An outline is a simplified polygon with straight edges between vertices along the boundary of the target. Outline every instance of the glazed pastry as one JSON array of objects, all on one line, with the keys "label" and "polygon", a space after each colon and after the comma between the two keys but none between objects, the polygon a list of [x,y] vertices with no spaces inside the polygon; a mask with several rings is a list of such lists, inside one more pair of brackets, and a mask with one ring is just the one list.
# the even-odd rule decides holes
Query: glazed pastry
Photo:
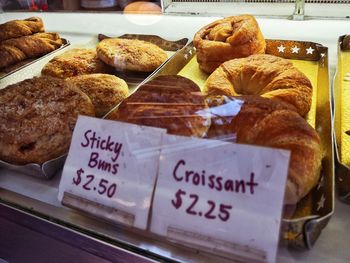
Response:
[{"label": "glazed pastry", "polygon": [[83,115],[94,116],[94,108],[88,96],[82,92],[72,84],[64,80],[48,77],[37,77],[39,78],[28,79],[9,86],[4,89],[0,90],[0,159],[15,164],[39,163],[39,164],[67,153],[75,124],[79,114]]},{"label": "glazed pastry", "polygon": [[43,21],[38,17],[32,17],[27,19],[21,20],[13,20],[0,25],[0,42],[8,39],[21,37],[22,36],[32,35],[32,34],[40,32],[44,32],[44,28]]},{"label": "glazed pastry", "polygon": [[80,75],[96,73],[111,73],[113,69],[98,59],[95,49],[75,48],[67,51],[64,53],[53,58],[50,62],[46,64],[42,70],[41,74],[61,78],[67,78]]},{"label": "glazed pastry", "polygon": [[239,16],[233,16],[218,20],[200,29],[194,36],[193,43],[196,49],[197,59],[200,68],[207,73],[211,73],[221,64],[226,61],[236,58],[246,57],[253,54],[258,54],[265,53],[266,45],[265,41],[258,24],[254,17],[250,15],[241,15]]},{"label": "glazed pastry", "polygon": [[207,107],[204,96],[201,93],[199,88],[195,83],[188,79],[180,76],[161,76],[150,81],[143,85],[134,93],[122,102],[118,108],[109,114],[105,118],[142,125],[157,127],[167,129],[168,133],[177,135],[201,137],[205,136],[210,124],[210,117],[207,111]]},{"label": "glazed pastry", "polygon": [[290,150],[291,154],[285,196],[285,204],[295,204],[303,198],[317,183],[319,179],[323,153],[320,139],[317,132],[299,115],[295,111],[291,110],[290,105],[257,96],[227,97],[226,96],[210,96],[206,99],[212,113],[211,126],[207,136],[210,138],[221,139],[232,142],[270,147]]},{"label": "glazed pastry", "polygon": [[117,105],[122,101],[128,96],[128,87],[127,83],[123,80],[113,75],[105,74],[89,74],[85,75],[81,75],[66,79],[72,83],[76,86],[82,91],[89,96],[95,108],[96,114],[97,117],[101,117],[110,111],[113,107]]},{"label": "glazed pastry", "polygon": [[209,76],[205,83],[204,90],[205,94],[234,96],[245,95],[259,95],[263,97],[286,102],[292,105],[301,116],[305,116],[310,109],[312,97],[312,86],[310,81],[304,74],[294,67],[292,63],[285,59],[271,55],[261,54],[259,55],[253,55],[246,58],[236,59],[231,60],[224,63]]},{"label": "glazed pastry", "polygon": [[29,58],[35,58],[46,54],[53,51],[63,45],[63,41],[57,33],[38,33],[33,35],[10,39],[0,42],[0,58],[1,56],[0,64],[0,68],[7,67]]},{"label": "glazed pastry", "polygon": [[102,40],[96,47],[98,57],[104,62],[109,65],[114,67],[119,71],[126,71],[151,72],[158,68],[161,64],[167,60],[167,54],[161,48],[154,44],[145,41],[134,39],[111,38]]}]

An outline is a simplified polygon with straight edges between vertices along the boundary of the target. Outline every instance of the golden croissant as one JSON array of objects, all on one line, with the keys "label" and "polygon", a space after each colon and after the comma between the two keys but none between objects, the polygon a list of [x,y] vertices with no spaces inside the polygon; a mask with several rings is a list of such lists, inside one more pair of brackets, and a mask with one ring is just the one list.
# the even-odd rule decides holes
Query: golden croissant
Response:
[{"label": "golden croissant", "polygon": [[235,59],[225,62],[210,75],[206,81],[204,89],[204,93],[214,95],[226,95],[230,96],[249,95],[258,95],[263,97],[286,102],[293,106],[295,110],[302,116],[306,115],[310,109],[312,98],[312,85],[309,79],[289,61],[285,59],[276,56],[264,54],[257,54],[245,58]]},{"label": "golden croissant", "polygon": [[290,105],[283,102],[279,102],[253,95],[237,97],[217,96],[208,96],[207,101],[212,114],[211,122],[211,126],[208,133],[208,138],[221,139],[238,143],[249,144],[282,149],[291,151],[285,194],[284,204],[295,204],[308,194],[312,188],[316,185],[319,179],[321,166],[321,162],[323,155],[320,138],[317,132],[299,115],[294,111]]}]

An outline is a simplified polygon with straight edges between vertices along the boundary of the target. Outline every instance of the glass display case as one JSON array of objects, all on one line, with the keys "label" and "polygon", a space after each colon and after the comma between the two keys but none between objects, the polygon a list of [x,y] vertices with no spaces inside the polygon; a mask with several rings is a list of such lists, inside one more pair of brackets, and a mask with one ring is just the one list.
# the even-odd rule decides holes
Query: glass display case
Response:
[{"label": "glass display case", "polygon": [[[22,53],[23,63],[1,68],[0,85],[0,212],[0,261],[15,262],[33,261],[40,262],[263,262],[349,262],[350,253],[347,248],[350,207],[338,197],[338,190],[347,189],[347,163],[339,158],[338,150],[347,153],[334,129],[346,122],[340,103],[347,82],[345,35],[349,34],[350,10],[348,1],[232,1],[161,1],[162,14],[139,13],[133,14],[116,10],[83,10],[78,2],[74,12],[63,10],[67,2],[55,1],[56,10],[51,10],[47,0],[50,12],[6,9],[0,15],[0,24],[39,16],[44,25],[26,35],[54,34],[55,39],[43,40],[56,48],[31,56],[14,40],[25,36],[6,37],[7,28],[0,25],[0,54],[4,63]],[[19,132],[31,138],[39,131],[71,129],[73,138],[62,152],[58,149],[68,141],[54,142],[54,133],[49,134],[43,161],[34,161],[34,153],[27,154],[30,161],[14,161],[9,156],[19,137],[16,126],[28,128]],[[245,68],[230,61],[248,62],[243,58],[252,54],[221,60],[226,54],[221,46],[238,38],[243,51],[252,50],[247,39],[257,27],[261,34],[262,51],[256,51],[264,60]],[[85,78],[78,78],[80,74],[86,76],[107,74],[118,78],[118,91],[102,94],[103,99],[111,99],[117,92],[119,97],[96,118],[97,107],[89,93],[101,94],[93,89],[112,85],[104,79],[92,80],[84,87]],[[55,118],[43,123],[27,122],[36,114],[41,117],[45,103],[65,103],[69,102],[68,110],[61,108],[61,116],[80,115],[77,124]],[[264,104],[272,97],[251,89],[264,83],[265,90],[275,82],[280,90],[273,104]],[[213,74],[224,74],[236,93],[225,93],[226,82],[214,80],[215,89],[210,87]],[[317,167],[315,179],[307,193],[299,193],[311,182],[303,178],[314,162]],[[282,92],[294,85],[303,92],[297,99],[284,99]],[[68,85],[81,88],[67,99],[56,98]],[[34,85],[42,89],[33,100],[26,97]],[[38,146],[27,142],[20,150],[21,156]],[[255,23],[237,28],[250,20],[240,14],[253,14]],[[23,80],[50,74],[55,76],[39,78],[44,84]],[[258,126],[256,118],[264,124],[273,115],[276,120],[265,126]],[[140,55],[120,58],[134,48]],[[6,95],[9,90],[23,89],[21,95]],[[204,45],[208,40],[221,43],[208,48]],[[229,38],[233,32],[242,30],[241,36]],[[302,135],[293,142],[289,142],[299,131]],[[305,111],[300,101],[310,101]],[[260,119],[251,112],[258,112],[267,119]],[[217,61],[202,59],[212,54]],[[84,107],[74,101],[80,95],[79,103],[87,101]],[[7,58],[14,48],[18,55]],[[98,58],[86,58],[96,51]],[[54,113],[60,104],[51,104]],[[295,179],[291,179],[291,169],[295,169]],[[334,127],[333,114],[339,114]],[[269,147],[286,149],[291,151],[273,150]],[[41,133],[36,140],[47,138]],[[232,79],[241,77],[239,84]],[[12,106],[16,112],[8,114]],[[10,114],[21,114],[19,119]]]}]

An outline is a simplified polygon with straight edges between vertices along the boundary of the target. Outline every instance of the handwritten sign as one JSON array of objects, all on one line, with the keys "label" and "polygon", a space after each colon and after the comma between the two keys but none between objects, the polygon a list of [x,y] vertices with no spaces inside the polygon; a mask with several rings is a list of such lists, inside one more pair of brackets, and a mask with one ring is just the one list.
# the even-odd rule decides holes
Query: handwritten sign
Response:
[{"label": "handwritten sign", "polygon": [[85,211],[108,220],[146,229],[150,206],[158,167],[161,138],[166,131],[161,129],[87,117],[81,115],[76,124],[68,156],[64,167],[59,189],[59,199],[62,203]]},{"label": "handwritten sign", "polygon": [[290,154],[288,151],[208,140],[166,135],[163,140],[160,158],[159,171],[153,204],[151,227],[151,231],[179,243],[204,249],[211,252],[249,262],[273,262],[276,257],[284,194]]}]

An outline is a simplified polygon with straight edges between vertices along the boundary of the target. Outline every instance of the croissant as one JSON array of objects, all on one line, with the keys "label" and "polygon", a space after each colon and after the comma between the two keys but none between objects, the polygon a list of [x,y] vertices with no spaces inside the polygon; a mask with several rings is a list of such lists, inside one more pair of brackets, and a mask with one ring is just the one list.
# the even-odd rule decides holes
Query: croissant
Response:
[{"label": "croissant", "polygon": [[215,95],[226,95],[230,96],[247,95],[259,95],[263,97],[286,102],[292,105],[301,116],[305,116],[310,109],[312,98],[312,85],[310,81],[304,74],[294,67],[292,63],[285,59],[275,56],[264,54],[260,54],[250,56],[246,58],[236,59],[231,60],[224,63],[209,76],[204,86],[204,93]]},{"label": "croissant", "polygon": [[33,35],[10,39],[4,41],[0,43],[0,58],[1,56],[0,64],[0,68],[4,68],[17,63],[25,59],[38,57],[53,51],[58,48],[63,44],[63,40],[59,36],[57,33],[38,33]]},{"label": "croissant", "polygon": [[239,16],[233,16],[215,21],[199,30],[194,36],[193,43],[196,49],[198,63],[200,68],[207,73],[211,73],[221,64],[226,61],[236,58],[246,57],[253,54],[265,53],[266,43],[258,24],[254,17],[250,15],[241,15]]},{"label": "croissant", "polygon": [[167,129],[168,133],[173,134],[187,136],[203,137],[209,129],[210,123],[210,116],[206,110],[207,106],[205,101],[205,97],[201,94],[200,89],[193,81],[183,77],[174,75],[175,76],[160,76],[140,86],[137,91],[122,102],[117,109],[108,114],[106,118],[109,119],[128,122],[141,125],[157,127]]},{"label": "croissant", "polygon": [[0,25],[0,42],[7,39],[15,38],[28,35],[31,35],[38,32],[44,32],[44,27],[42,19],[38,17],[32,17],[22,20],[13,20]]},{"label": "croissant", "polygon": [[292,109],[290,105],[283,102],[277,102],[272,100],[250,95],[250,96],[233,97],[221,96],[208,96],[207,100],[211,113],[211,126],[208,132],[208,138],[223,139],[229,141],[246,144],[250,144],[283,149],[290,150],[291,154],[285,193],[285,204],[295,204],[305,196],[315,186],[319,179],[321,165],[321,161],[323,154],[320,139],[317,132],[299,115]]}]

